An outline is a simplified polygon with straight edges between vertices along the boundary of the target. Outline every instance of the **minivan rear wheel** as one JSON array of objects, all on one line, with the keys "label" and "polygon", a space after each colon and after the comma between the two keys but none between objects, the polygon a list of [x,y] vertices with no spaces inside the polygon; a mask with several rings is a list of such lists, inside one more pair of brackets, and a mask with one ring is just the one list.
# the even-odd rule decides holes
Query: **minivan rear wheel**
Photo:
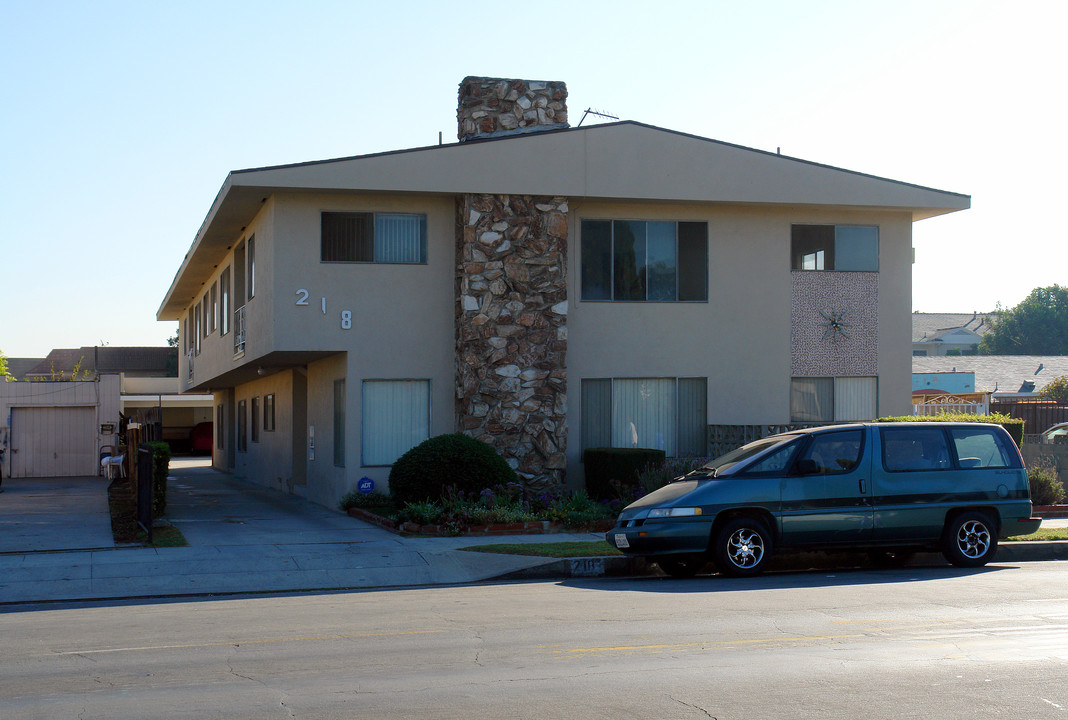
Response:
[{"label": "minivan rear wheel", "polygon": [[943,555],[952,564],[959,567],[979,567],[988,563],[996,553],[997,545],[997,531],[993,521],[984,513],[976,511],[961,513],[949,523],[943,541]]},{"label": "minivan rear wheel", "polygon": [[727,522],[720,530],[716,537],[713,554],[716,565],[722,574],[735,577],[752,576],[763,572],[771,556],[772,547],[770,535],[762,522],[752,517],[738,517]]}]

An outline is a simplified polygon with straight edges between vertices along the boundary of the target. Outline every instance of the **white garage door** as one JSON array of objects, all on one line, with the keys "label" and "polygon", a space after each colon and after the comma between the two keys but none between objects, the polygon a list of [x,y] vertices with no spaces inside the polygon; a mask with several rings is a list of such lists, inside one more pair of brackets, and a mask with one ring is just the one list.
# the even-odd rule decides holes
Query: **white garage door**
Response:
[{"label": "white garage door", "polygon": [[96,407],[36,407],[32,408],[12,408],[11,423],[12,477],[65,477],[97,475]]}]

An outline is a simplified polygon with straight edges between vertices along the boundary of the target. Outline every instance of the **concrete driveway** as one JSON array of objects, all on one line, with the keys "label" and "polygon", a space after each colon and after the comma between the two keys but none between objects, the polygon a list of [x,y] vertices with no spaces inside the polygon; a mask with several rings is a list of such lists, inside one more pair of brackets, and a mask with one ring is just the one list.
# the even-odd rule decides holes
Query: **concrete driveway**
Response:
[{"label": "concrete driveway", "polygon": [[114,547],[107,497],[108,480],[100,477],[68,477],[58,478],[4,479],[0,496],[0,553],[97,549]]}]

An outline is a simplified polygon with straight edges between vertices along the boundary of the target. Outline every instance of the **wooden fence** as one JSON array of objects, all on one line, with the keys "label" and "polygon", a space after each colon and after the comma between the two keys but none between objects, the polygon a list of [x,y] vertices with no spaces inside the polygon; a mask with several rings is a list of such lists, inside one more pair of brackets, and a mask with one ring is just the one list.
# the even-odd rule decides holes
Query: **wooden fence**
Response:
[{"label": "wooden fence", "polygon": [[1036,434],[1044,431],[1053,425],[1062,422],[1068,422],[1068,407],[1049,400],[1013,399],[995,399],[990,404],[990,411],[1002,413],[1025,421],[1024,434]]}]

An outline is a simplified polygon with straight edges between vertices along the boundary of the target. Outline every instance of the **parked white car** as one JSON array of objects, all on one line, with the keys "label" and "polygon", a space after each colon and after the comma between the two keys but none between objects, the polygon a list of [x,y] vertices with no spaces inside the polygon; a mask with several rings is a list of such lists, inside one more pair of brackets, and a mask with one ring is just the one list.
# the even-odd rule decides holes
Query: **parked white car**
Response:
[{"label": "parked white car", "polygon": [[1061,444],[1068,443],[1068,422],[1062,422],[1054,425],[1042,433],[1040,437],[1043,444]]}]

